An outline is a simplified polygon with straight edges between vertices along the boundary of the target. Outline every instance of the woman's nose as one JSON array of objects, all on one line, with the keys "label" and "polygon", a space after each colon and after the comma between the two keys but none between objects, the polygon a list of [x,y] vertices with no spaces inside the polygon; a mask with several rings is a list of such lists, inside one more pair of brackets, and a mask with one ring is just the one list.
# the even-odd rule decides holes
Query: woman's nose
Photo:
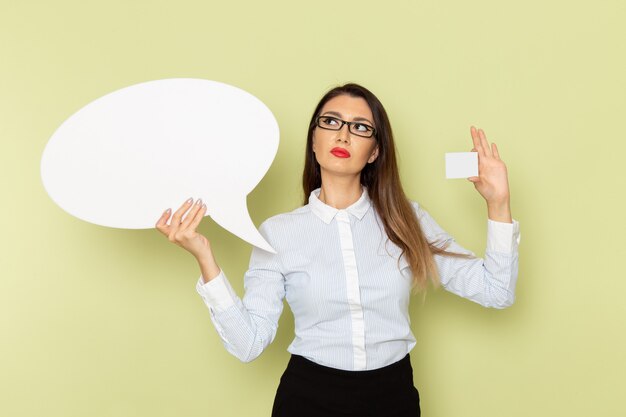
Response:
[{"label": "woman's nose", "polygon": [[[337,132],[337,140],[340,140],[348,143],[350,135],[349,126],[345,123]],[[345,131],[344,129],[345,126]]]}]

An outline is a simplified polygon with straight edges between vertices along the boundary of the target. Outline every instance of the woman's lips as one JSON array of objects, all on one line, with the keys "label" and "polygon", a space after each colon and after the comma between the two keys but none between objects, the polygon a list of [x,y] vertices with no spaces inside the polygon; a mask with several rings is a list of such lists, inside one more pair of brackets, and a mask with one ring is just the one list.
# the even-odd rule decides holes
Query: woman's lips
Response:
[{"label": "woman's lips", "polygon": [[331,153],[337,157],[343,158],[347,158],[350,157],[350,154],[346,149],[338,147],[336,147],[331,150]]}]

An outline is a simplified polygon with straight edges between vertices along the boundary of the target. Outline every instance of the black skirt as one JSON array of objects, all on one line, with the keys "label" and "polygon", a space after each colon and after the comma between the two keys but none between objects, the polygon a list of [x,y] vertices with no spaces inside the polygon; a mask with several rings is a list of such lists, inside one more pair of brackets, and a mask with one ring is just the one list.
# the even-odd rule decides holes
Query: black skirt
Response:
[{"label": "black skirt", "polygon": [[408,353],[402,360],[378,369],[361,371],[349,371],[323,366],[297,355],[292,355],[277,389],[272,411],[272,417],[351,417],[420,417],[419,393],[413,383],[413,372]]}]

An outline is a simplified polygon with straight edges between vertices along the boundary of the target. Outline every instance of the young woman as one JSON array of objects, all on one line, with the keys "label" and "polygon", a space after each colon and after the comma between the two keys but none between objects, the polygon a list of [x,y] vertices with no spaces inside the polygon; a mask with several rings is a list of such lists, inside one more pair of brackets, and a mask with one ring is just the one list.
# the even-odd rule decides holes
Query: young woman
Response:
[{"label": "young woman", "polygon": [[479,177],[468,178],[487,202],[488,215],[486,256],[482,260],[455,242],[422,207],[405,196],[398,174],[392,130],[382,104],[369,90],[356,84],[348,84],[331,89],[321,100],[315,110],[309,126],[303,177],[304,205],[290,212],[273,216],[261,224],[259,231],[278,253],[273,254],[254,247],[244,281],[245,295],[239,298],[213,257],[210,242],[195,231],[206,213],[206,205],[189,199],[172,216],[169,208],[155,226],[172,241],[194,255],[203,273],[195,286],[209,309],[211,319],[228,351],[244,362],[252,361],[274,340],[285,297],[295,317],[295,338],[288,348],[292,356],[277,388],[272,416],[420,416],[419,394],[414,385],[409,353],[416,343],[410,328],[408,309],[411,289],[425,290],[429,281],[486,307],[504,308],[512,304],[517,277],[519,225],[511,219],[507,171],[495,144],[489,145],[482,130],[470,127],[473,144],[479,158]]}]

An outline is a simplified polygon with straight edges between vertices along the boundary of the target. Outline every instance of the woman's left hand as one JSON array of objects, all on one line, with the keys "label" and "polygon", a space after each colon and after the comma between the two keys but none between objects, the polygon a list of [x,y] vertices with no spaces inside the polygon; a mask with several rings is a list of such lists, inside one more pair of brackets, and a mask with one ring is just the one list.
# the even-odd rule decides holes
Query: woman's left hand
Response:
[{"label": "woman's left hand", "polygon": [[470,129],[474,147],[472,151],[478,151],[479,177],[469,177],[468,180],[473,183],[476,189],[482,196],[486,200],[488,205],[495,206],[508,205],[510,197],[506,165],[500,158],[496,144],[492,143],[490,146],[482,129],[477,129],[472,125]]}]

